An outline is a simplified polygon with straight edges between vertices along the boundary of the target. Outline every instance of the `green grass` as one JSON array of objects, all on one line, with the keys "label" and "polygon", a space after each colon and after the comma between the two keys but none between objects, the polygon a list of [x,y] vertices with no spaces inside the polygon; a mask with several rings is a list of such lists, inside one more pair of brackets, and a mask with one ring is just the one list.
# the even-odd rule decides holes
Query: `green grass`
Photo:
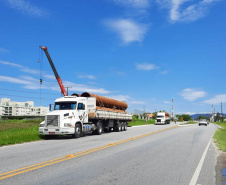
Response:
[{"label": "green grass", "polygon": [[19,128],[27,128],[35,126],[38,126],[40,122],[44,121],[43,120],[35,119],[22,120],[18,120],[14,119],[15,120],[0,120],[0,131],[5,130]]},{"label": "green grass", "polygon": [[[132,121],[128,123],[128,126],[132,126],[145,125],[145,120],[139,119],[133,119]],[[147,125],[150,124],[155,124],[155,120],[147,120]]]},{"label": "green grass", "polygon": [[216,122],[214,123],[222,127],[222,129],[218,129],[215,133],[213,138],[214,138],[216,142],[218,147],[223,151],[226,152],[226,122]]},{"label": "green grass", "polygon": [[39,136],[38,128],[40,127],[36,126],[32,126],[34,127],[24,128],[17,128],[6,130],[0,131],[0,146],[14,144],[27,142],[31,141],[40,140],[42,139],[40,135]]}]

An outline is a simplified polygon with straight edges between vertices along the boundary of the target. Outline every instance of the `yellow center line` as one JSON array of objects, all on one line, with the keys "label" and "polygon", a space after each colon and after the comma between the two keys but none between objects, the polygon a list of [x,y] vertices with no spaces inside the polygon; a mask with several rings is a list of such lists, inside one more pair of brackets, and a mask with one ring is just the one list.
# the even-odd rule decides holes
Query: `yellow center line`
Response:
[{"label": "yellow center line", "polygon": [[48,166],[54,164],[68,160],[74,158],[85,155],[91,153],[101,150],[117,145],[127,142],[144,137],[151,135],[155,133],[163,131],[169,129],[174,128],[179,126],[174,126],[172,127],[171,127],[163,129],[153,132],[139,136],[131,138],[116,142],[105,145],[91,149],[90,149],[72,154],[67,155],[62,157],[50,160],[32,165],[14,170],[0,174],[0,180],[11,177],[17,175],[27,172],[31,171]]}]

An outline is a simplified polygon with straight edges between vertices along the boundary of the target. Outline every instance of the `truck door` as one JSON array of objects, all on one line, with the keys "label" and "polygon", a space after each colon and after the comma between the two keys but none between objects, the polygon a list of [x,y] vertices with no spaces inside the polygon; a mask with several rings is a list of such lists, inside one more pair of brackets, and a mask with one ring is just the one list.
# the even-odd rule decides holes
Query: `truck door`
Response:
[{"label": "truck door", "polygon": [[77,108],[78,112],[78,116],[81,122],[86,123],[88,122],[88,113],[87,109],[86,104],[82,103],[78,103],[78,107]]}]

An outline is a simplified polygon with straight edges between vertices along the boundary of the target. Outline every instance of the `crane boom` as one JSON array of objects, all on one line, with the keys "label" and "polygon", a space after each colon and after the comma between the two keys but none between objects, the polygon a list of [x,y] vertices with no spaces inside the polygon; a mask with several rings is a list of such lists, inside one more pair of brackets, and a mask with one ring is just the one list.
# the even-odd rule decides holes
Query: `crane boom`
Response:
[{"label": "crane boom", "polygon": [[67,93],[63,85],[61,78],[60,78],[54,65],[48,51],[46,46],[43,47],[39,46],[45,53],[49,62],[54,73],[60,87],[61,91],[61,93],[65,96],[67,96]]}]

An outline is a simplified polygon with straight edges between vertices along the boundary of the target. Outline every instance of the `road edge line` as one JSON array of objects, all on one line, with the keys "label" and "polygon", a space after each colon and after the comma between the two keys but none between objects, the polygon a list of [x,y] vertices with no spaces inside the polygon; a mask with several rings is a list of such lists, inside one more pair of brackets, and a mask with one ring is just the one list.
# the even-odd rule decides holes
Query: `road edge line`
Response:
[{"label": "road edge line", "polygon": [[208,142],[206,149],[205,147],[205,151],[204,151],[202,156],[196,169],[190,182],[189,185],[196,185],[197,181],[203,165],[207,152],[211,141],[211,138],[209,142],[209,144]]}]

